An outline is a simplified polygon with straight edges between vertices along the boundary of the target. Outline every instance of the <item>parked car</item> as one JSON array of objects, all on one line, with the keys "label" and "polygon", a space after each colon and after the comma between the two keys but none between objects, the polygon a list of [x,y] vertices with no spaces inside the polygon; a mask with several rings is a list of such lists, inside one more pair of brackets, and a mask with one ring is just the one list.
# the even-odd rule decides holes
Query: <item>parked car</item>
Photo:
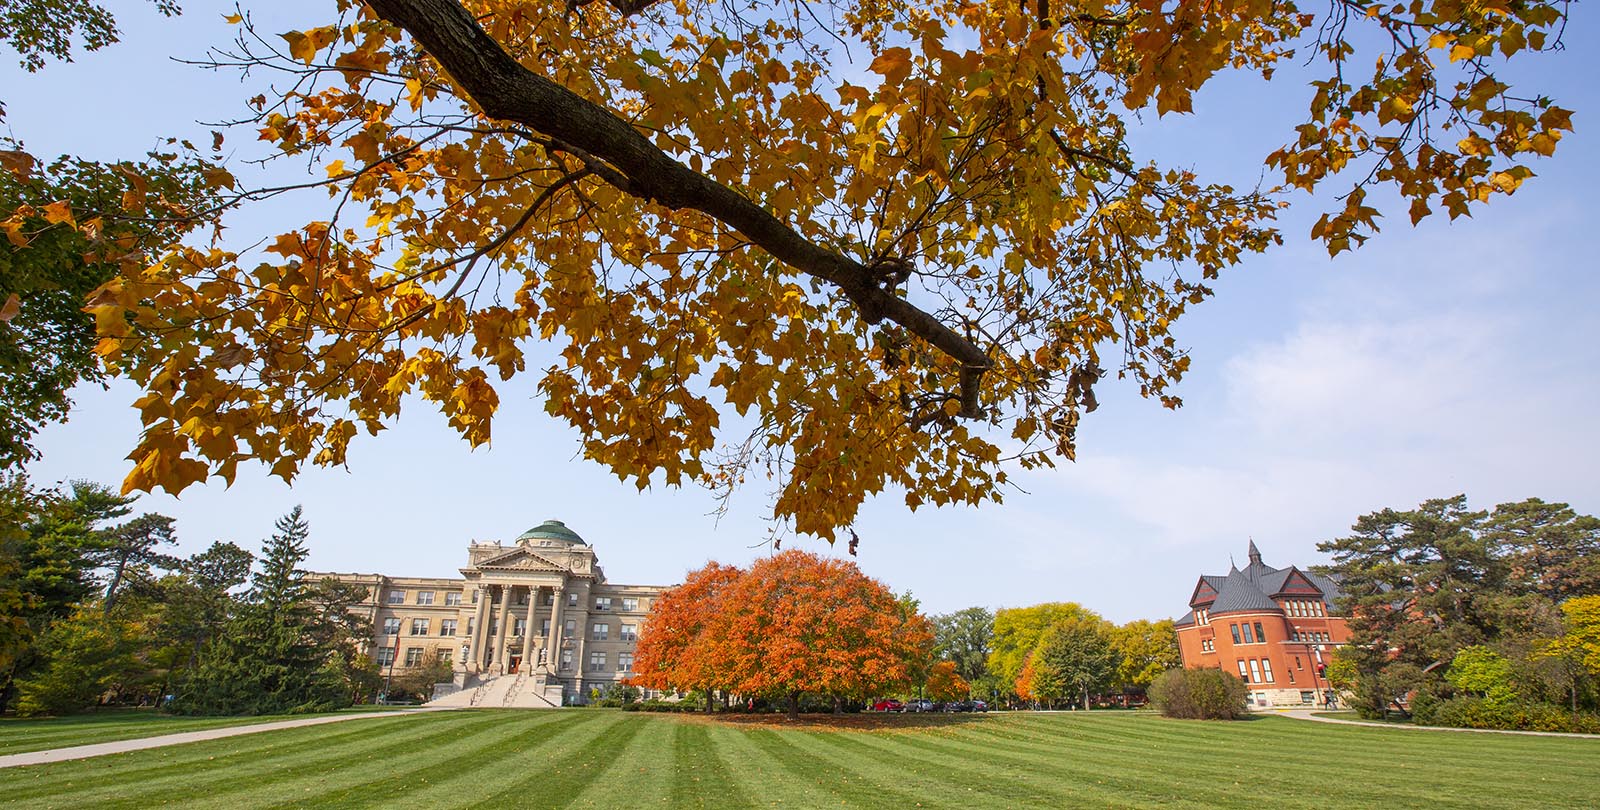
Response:
[{"label": "parked car", "polygon": [[908,712],[929,712],[936,711],[936,704],[929,700],[923,699],[915,699],[906,702],[903,707],[903,711]]},{"label": "parked car", "polygon": [[875,702],[871,707],[871,711],[882,712],[903,712],[905,708],[904,704],[900,701],[893,699],[886,699]]},{"label": "parked car", "polygon": [[953,713],[964,712],[968,712],[972,711],[971,705],[969,701],[954,701],[944,705],[944,711]]},{"label": "parked car", "polygon": [[970,711],[977,712],[987,712],[989,709],[988,704],[984,701],[975,699],[970,702]]}]

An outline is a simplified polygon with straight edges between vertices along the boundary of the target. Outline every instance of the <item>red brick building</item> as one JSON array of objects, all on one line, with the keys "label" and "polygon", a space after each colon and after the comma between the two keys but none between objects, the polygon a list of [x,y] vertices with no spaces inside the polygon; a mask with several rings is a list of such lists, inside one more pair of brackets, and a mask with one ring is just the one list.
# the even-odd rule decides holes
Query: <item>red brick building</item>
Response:
[{"label": "red brick building", "polygon": [[1330,687],[1321,672],[1335,648],[1350,638],[1346,619],[1336,614],[1333,603],[1341,594],[1336,580],[1292,566],[1279,569],[1264,564],[1253,540],[1248,547],[1248,565],[1242,571],[1233,565],[1225,576],[1201,575],[1189,600],[1190,610],[1175,621],[1184,667],[1215,667],[1235,673],[1249,685],[1253,706],[1321,704]]}]

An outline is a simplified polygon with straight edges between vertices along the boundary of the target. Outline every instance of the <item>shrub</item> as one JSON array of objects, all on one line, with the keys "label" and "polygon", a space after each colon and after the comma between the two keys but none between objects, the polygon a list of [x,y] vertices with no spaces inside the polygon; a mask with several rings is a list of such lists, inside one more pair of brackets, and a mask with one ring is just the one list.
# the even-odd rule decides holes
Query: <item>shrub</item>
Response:
[{"label": "shrub", "polygon": [[1186,719],[1236,719],[1245,715],[1248,689],[1238,677],[1220,670],[1195,668],[1170,670],[1158,678],[1150,687],[1148,693],[1151,704],[1165,716]]},{"label": "shrub", "polygon": [[1431,724],[1465,728],[1496,729],[1588,733],[1600,733],[1600,715],[1584,712],[1574,713],[1563,707],[1550,704],[1521,702],[1503,703],[1476,697],[1460,697],[1440,702],[1432,712]]}]

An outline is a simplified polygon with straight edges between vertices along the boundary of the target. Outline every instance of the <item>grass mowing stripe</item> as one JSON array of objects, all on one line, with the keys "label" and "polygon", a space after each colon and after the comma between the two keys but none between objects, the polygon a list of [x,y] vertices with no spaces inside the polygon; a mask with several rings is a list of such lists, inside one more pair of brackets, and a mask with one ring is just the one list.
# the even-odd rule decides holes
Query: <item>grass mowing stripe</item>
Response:
[{"label": "grass mowing stripe", "polygon": [[621,749],[644,728],[627,715],[597,712],[583,716],[584,730],[593,732],[582,744],[547,752],[545,761],[537,764],[517,762],[531,757],[510,757],[488,764],[500,776],[510,777],[477,792],[469,806],[501,809],[507,806],[553,808],[565,807],[602,774]]},{"label": "grass mowing stripe", "polygon": [[623,745],[619,747],[610,763],[602,766],[602,773],[587,785],[581,794],[572,798],[569,808],[625,808],[638,806],[661,807],[675,807],[670,801],[675,764],[674,733],[678,724],[653,715],[631,713],[625,714],[615,709],[589,709],[587,713],[607,713],[621,716],[623,722],[639,726],[638,731]]},{"label": "grass mowing stripe", "polygon": [[675,719],[660,725],[672,727],[672,760],[673,774],[668,805],[674,808],[748,808],[754,806],[735,778],[735,768],[723,754],[723,747],[707,724]]},{"label": "grass mowing stripe", "polygon": [[277,808],[302,807],[358,807],[401,800],[412,804],[421,790],[445,795],[459,795],[464,788],[469,794],[480,770],[489,764],[501,762],[510,754],[523,751],[530,743],[539,748],[583,727],[582,719],[569,714],[496,711],[483,714],[487,724],[450,740],[431,740],[426,744],[368,753],[367,763],[355,763],[324,773],[302,774],[310,793],[293,801],[261,805]]},{"label": "grass mowing stripe", "polygon": [[[138,806],[157,800],[168,802],[198,797],[211,804],[232,790],[253,787],[278,778],[298,776],[292,770],[334,767],[382,744],[414,745],[431,738],[448,734],[467,723],[462,720],[452,723],[378,724],[332,732],[324,727],[300,728],[91,759],[62,765],[77,765],[29,786],[6,790],[8,798],[38,797],[97,806]],[[127,759],[138,758],[139,765],[127,768]]]},{"label": "grass mowing stripe", "polygon": [[[991,764],[929,756],[905,750],[902,734],[836,734],[825,738],[827,744],[840,748],[847,757],[885,761],[894,767],[897,781],[906,789],[921,797],[919,801],[923,807],[970,807],[979,802],[1009,807],[1032,806],[1058,806],[1060,795],[1036,788],[1028,779],[1013,772],[998,774]],[[965,779],[963,772],[978,769],[983,776],[972,780]]]},{"label": "grass mowing stripe", "polygon": [[712,723],[707,725],[708,732],[720,758],[729,766],[731,778],[745,796],[764,807],[779,806],[810,808],[818,806],[822,799],[818,798],[823,792],[807,774],[797,774],[773,761],[766,751],[756,744],[753,730],[735,726]]},{"label": "grass mowing stripe", "polygon": [[[817,735],[849,732],[821,732],[790,730],[777,731],[763,729],[751,732],[752,741],[782,767],[801,777],[809,777],[811,782],[831,795],[840,806],[883,807],[912,807],[922,798],[893,787],[892,773],[863,773],[853,764],[847,766],[818,751]],[[826,803],[833,807],[834,800]]]},{"label": "grass mowing stripe", "polygon": [[920,735],[905,741],[906,746],[968,764],[980,764],[988,770],[1003,766],[1035,784],[1044,791],[1057,792],[1080,802],[1089,802],[1096,807],[1128,807],[1133,800],[1146,794],[1145,789],[1118,784],[1117,771],[1086,767],[1071,756],[1075,746],[1063,746],[1045,754],[1019,756],[1001,751],[996,746],[961,736],[942,736]]}]

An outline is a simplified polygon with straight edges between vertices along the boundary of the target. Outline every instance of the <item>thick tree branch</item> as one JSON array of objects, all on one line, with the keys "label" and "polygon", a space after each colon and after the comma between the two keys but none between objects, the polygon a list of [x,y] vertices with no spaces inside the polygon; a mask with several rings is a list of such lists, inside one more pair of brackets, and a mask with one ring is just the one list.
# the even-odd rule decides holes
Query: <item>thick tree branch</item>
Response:
[{"label": "thick tree branch", "polygon": [[878,285],[872,272],[859,262],[814,243],[740,193],[677,162],[621,118],[552,81],[523,67],[477,24],[473,17],[455,0],[368,0],[368,6],[384,19],[406,31],[446,70],[489,117],[518,123],[605,161],[628,179],[622,191],[673,209],[693,209],[719,220],[790,267],[837,286],[857,306],[866,322],[894,321],[962,364],[962,416],[979,417],[978,381],[992,363],[983,350],[928,313]]}]

